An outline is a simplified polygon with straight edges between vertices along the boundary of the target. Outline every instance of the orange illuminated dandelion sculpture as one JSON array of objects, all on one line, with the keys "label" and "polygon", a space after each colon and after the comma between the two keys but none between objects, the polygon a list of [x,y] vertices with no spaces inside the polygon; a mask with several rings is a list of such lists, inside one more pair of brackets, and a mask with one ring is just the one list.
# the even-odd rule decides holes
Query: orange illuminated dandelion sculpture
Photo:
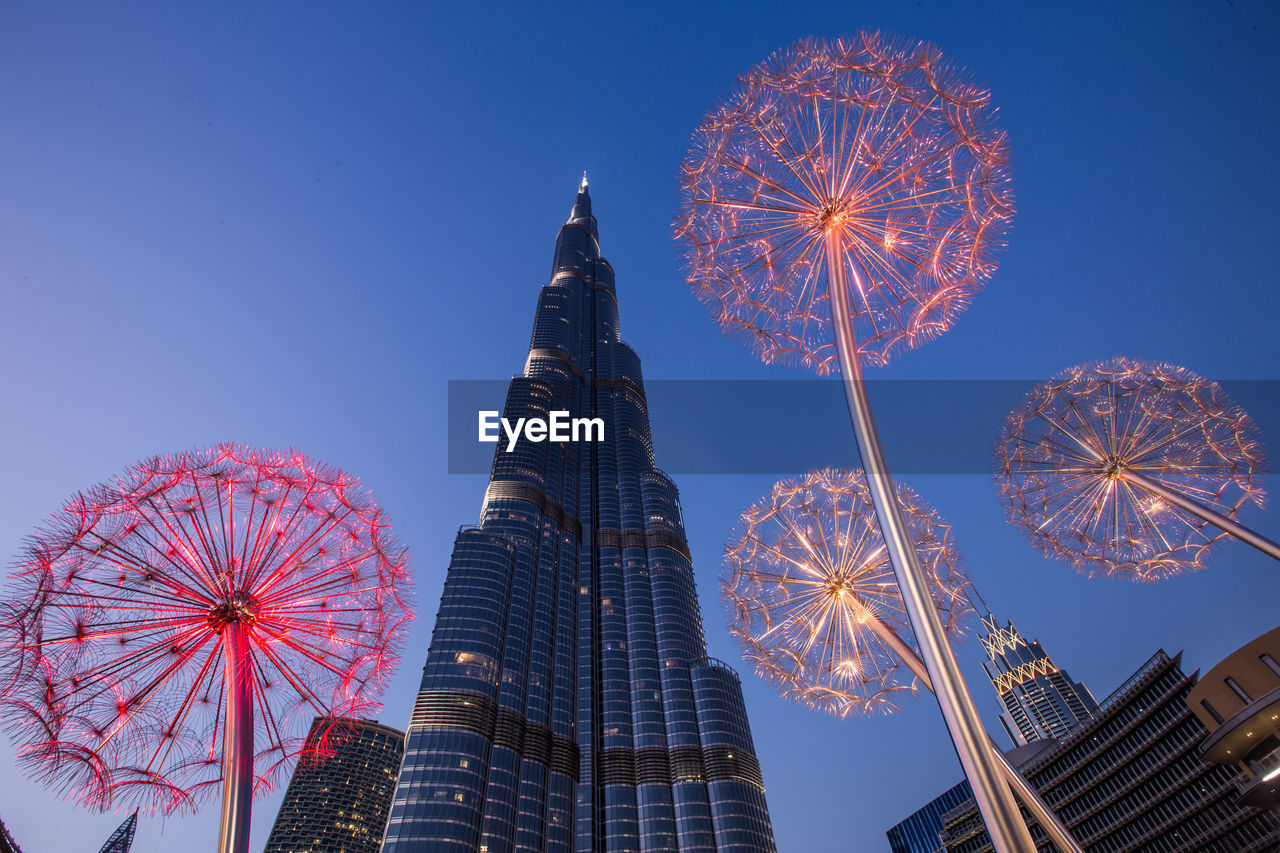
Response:
[{"label": "orange illuminated dandelion sculpture", "polygon": [[947,331],[992,274],[1014,214],[1006,135],[994,125],[990,95],[928,45],[899,45],[873,34],[845,40],[803,40],[742,75],[729,98],[707,114],[697,129],[682,168],[682,209],[675,225],[692,287],[727,333],[743,338],[766,362],[788,361],[825,373],[835,372],[838,360],[832,316],[832,267],[852,281],[854,291],[843,299],[852,313],[857,355],[863,364],[878,365]]},{"label": "orange illuminated dandelion sculpture", "polygon": [[1235,522],[1238,511],[1246,504],[1262,505],[1264,494],[1261,479],[1266,464],[1258,432],[1249,416],[1214,383],[1178,366],[1117,358],[1104,362],[1073,367],[1034,387],[1022,403],[1008,414],[997,439],[994,454],[995,480],[1012,519],[1044,553],[1063,559],[1083,573],[1152,581],[1203,568],[1211,546],[1229,533],[1280,560],[1280,546]]},{"label": "orange illuminated dandelion sculpture", "polygon": [[933,604],[922,564],[911,542],[874,423],[861,364],[884,365],[893,357],[945,332],[992,274],[1013,214],[1007,138],[995,124],[989,93],[928,44],[897,43],[872,33],[833,41],[806,39],[778,52],[740,76],[730,95],[706,115],[695,132],[681,172],[681,209],[674,223],[690,285],[728,334],[745,340],[766,362],[785,361],[828,374],[839,368],[871,497],[903,600],[945,720],[998,853],[1033,850],[1030,836],[1004,780]]},{"label": "orange illuminated dandelion sculpture", "polygon": [[[902,697],[916,693],[916,682],[895,647],[897,637],[913,636],[861,471],[824,470],[776,483],[770,493],[743,513],[737,532],[726,547],[721,589],[729,611],[731,633],[758,674],[778,688],[783,695],[840,717],[895,712]],[[910,489],[897,486],[907,524],[924,565],[934,602],[949,635],[957,635],[965,619],[973,613],[949,526]]]},{"label": "orange illuminated dandelion sculpture", "polygon": [[[933,680],[910,641],[914,635],[862,473],[833,469],[810,472],[800,479],[779,481],[767,496],[744,512],[726,550],[721,590],[730,615],[730,631],[757,672],[785,695],[813,708],[841,716],[894,712],[904,695],[916,693],[917,685],[934,692]],[[974,610],[949,525],[910,488],[896,487],[906,526],[922,565],[934,607],[948,636],[958,636]],[[1083,853],[1082,848],[1030,784],[991,743],[999,773],[1062,853]]]},{"label": "orange illuminated dandelion sculpture", "polygon": [[32,538],[17,565],[0,628],[3,721],[25,769],[98,810],[133,804],[165,813],[194,809],[221,789],[223,812],[219,851],[247,852],[251,798],[266,791],[302,750],[312,717],[367,716],[396,659],[396,648],[409,620],[407,560],[382,511],[354,478],[295,453],[283,454],[226,446],[144,461],[113,480],[75,495]]}]

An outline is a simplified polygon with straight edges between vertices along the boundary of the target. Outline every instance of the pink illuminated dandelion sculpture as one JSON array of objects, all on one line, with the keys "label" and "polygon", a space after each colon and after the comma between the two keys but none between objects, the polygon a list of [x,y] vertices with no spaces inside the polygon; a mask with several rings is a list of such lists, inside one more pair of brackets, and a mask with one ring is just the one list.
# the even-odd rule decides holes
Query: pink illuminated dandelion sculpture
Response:
[{"label": "pink illuminated dandelion sculpture", "polygon": [[1021,404],[1009,413],[997,438],[994,456],[995,480],[1012,519],[1044,553],[1063,559],[1085,574],[1121,576],[1150,582],[1202,567],[1213,543],[1230,533],[1280,560],[1280,546],[1240,525],[1234,518],[1244,505],[1263,503],[1264,454],[1254,422],[1216,384],[1181,367],[1117,358],[1104,362],[1073,367],[1034,387]]},{"label": "pink illuminated dandelion sculpture", "polygon": [[[736,533],[726,547],[721,589],[730,614],[730,632],[758,674],[788,696],[809,707],[842,716],[896,712],[902,697],[916,693],[916,683],[901,657],[898,638],[913,635],[861,471],[824,470],[776,483],[770,493],[743,513]],[[973,613],[949,526],[909,488],[898,485],[898,497],[927,576],[934,603],[949,635],[957,636],[966,617]]]},{"label": "pink illuminated dandelion sculpture", "polygon": [[220,788],[223,792],[222,851],[247,851],[251,797],[266,790],[300,752],[312,718],[366,715],[396,659],[396,648],[408,622],[406,557],[382,512],[354,478],[301,456],[219,446],[206,451],[149,459],[111,481],[76,495],[33,536],[16,569],[10,609],[0,628],[5,664],[4,722],[24,767],[92,807],[105,810],[128,802],[165,813],[194,808]]},{"label": "pink illuminated dandelion sculpture", "polygon": [[1013,214],[1007,140],[994,121],[990,95],[928,44],[898,43],[870,33],[846,40],[806,39],[778,52],[740,76],[730,96],[706,115],[695,132],[681,172],[681,209],[674,224],[691,286],[728,334],[744,339],[766,362],[792,362],[826,374],[839,367],[871,498],[907,612],[948,728],[998,853],[1033,849],[1031,839],[1005,783],[933,604],[924,570],[912,544],[879,439],[862,375],[862,362],[878,365],[945,332],[992,274]]}]

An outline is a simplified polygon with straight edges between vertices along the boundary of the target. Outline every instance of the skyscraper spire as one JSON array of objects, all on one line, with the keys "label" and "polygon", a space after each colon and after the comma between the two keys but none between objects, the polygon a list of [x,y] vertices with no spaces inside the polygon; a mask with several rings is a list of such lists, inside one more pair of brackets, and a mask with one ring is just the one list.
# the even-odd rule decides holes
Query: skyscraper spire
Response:
[{"label": "skyscraper spire", "polygon": [[478,525],[457,535],[413,716],[381,853],[603,853],[617,849],[711,853],[774,853],[776,848],[738,677],[728,666],[708,658],[676,485],[655,466],[640,359],[621,338],[613,269],[601,255],[585,179],[556,241],[550,281],[540,290],[525,369],[510,384],[503,416],[511,423],[560,411],[605,424],[601,441],[540,441],[498,446]]},{"label": "skyscraper spire", "polygon": [[980,614],[984,614],[991,618],[992,612],[976,587],[976,585],[970,584],[967,589],[966,593],[970,600],[971,604],[980,606]]},{"label": "skyscraper spire", "polygon": [[585,174],[576,195],[571,212],[566,224],[573,224],[584,225],[592,236],[598,239],[598,226],[592,213],[587,181]]},{"label": "skyscraper spire", "polygon": [[1004,706],[1000,720],[1015,745],[1062,736],[1097,709],[1097,703],[1083,683],[1072,681],[1067,673],[1056,666],[1038,642],[1025,640],[1010,621],[1002,626],[983,601],[986,614],[980,618],[985,631],[979,638],[989,659],[983,665]]},{"label": "skyscraper spire", "polygon": [[112,834],[100,849],[99,853],[129,853],[135,833],[138,813],[136,809]]}]

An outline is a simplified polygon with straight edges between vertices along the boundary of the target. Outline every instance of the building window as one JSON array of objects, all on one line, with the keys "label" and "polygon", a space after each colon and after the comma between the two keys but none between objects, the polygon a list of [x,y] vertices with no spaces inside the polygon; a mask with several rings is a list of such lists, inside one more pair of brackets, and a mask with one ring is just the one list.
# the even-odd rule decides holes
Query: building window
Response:
[{"label": "building window", "polygon": [[1228,677],[1224,680],[1227,687],[1233,691],[1241,700],[1247,704],[1251,703],[1252,699],[1246,691],[1231,677]]},{"label": "building window", "polygon": [[1280,663],[1277,663],[1268,653],[1262,653],[1258,657],[1264,665],[1267,666],[1270,671],[1280,677]]},{"label": "building window", "polygon": [[1223,723],[1224,719],[1208,701],[1202,699],[1200,703],[1203,709],[1219,724]]}]

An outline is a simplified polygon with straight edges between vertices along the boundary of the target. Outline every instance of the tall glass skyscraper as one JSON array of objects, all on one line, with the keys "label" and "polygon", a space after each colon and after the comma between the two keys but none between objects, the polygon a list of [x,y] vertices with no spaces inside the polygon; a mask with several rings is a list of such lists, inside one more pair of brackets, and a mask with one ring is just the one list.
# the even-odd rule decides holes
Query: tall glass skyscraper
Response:
[{"label": "tall glass skyscraper", "polygon": [[1082,683],[1072,681],[1069,675],[1054,664],[1038,641],[1026,641],[1009,621],[1002,627],[990,611],[982,618],[984,633],[979,637],[989,659],[983,665],[1004,705],[1000,720],[1016,746],[1062,736],[1097,709],[1097,702]]},{"label": "tall glass skyscraper", "polygon": [[[330,721],[316,717],[307,738],[307,749],[317,754],[300,760],[289,782],[263,853],[377,853],[402,757],[404,733],[371,720],[344,719],[344,731],[329,733]],[[325,746],[320,739],[327,734],[332,740]]]},{"label": "tall glass skyscraper", "polygon": [[620,338],[613,270],[601,254],[585,178],[556,244],[550,281],[540,292],[526,367],[510,383],[503,417],[547,419],[555,411],[604,420],[604,441],[519,441],[510,453],[505,438],[498,445],[479,524],[457,534],[385,835],[383,853],[679,851],[756,853],[776,850],[738,678],[728,666],[708,658],[676,487],[655,465],[639,357]]}]

